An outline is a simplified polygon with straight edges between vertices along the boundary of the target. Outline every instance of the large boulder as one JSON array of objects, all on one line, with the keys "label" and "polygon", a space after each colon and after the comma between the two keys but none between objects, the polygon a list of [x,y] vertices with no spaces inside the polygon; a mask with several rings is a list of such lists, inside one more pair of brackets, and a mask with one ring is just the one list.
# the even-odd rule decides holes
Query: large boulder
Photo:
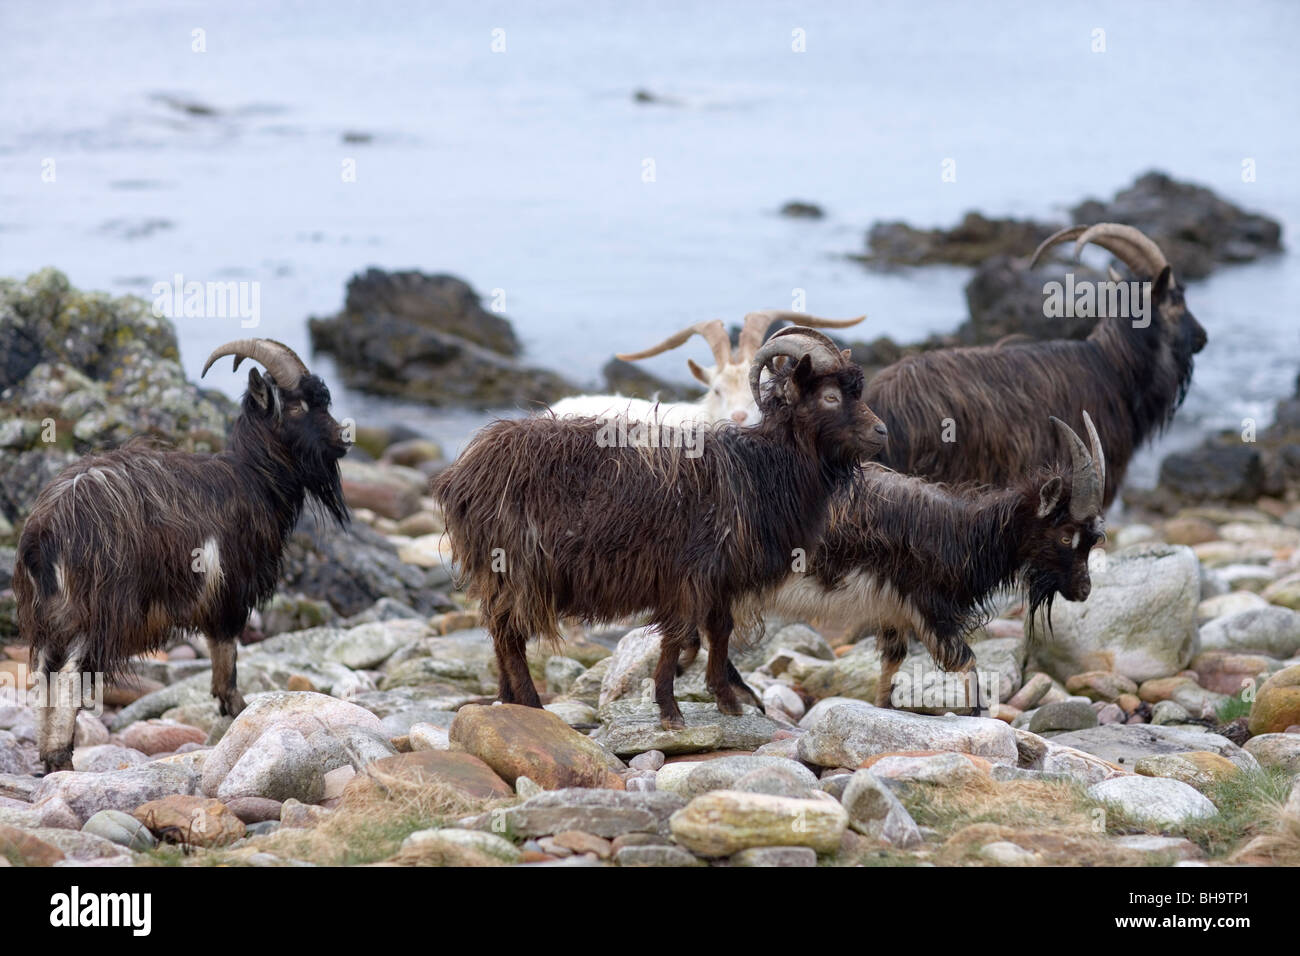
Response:
[{"label": "large boulder", "polygon": [[1212,620],[1201,628],[1199,634],[1201,648],[1206,651],[1255,652],[1275,658],[1286,659],[1300,654],[1300,613],[1277,605],[1247,609]]},{"label": "large boulder", "polygon": [[1108,555],[1103,568],[1093,571],[1091,595],[1085,602],[1057,601],[1052,609],[1050,633],[1045,613],[1040,612],[1039,627],[1049,636],[1034,649],[1037,663],[1044,670],[1061,681],[1084,671],[1110,670],[1137,682],[1173,674],[1185,668],[1197,651],[1196,609],[1200,594],[1200,565],[1190,548],[1160,544],[1140,544]]},{"label": "large boulder", "polygon": [[343,312],[331,318],[312,318],[308,324],[314,349],[333,353],[344,381],[350,386],[377,394],[395,396],[441,405],[465,405],[483,408],[552,401],[577,390],[556,373],[524,366],[516,359],[521,347],[507,320],[482,308],[478,294],[464,282],[452,276],[371,269],[350,279]]},{"label": "large boulder", "polygon": [[453,749],[470,753],[482,760],[511,785],[521,776],[526,776],[546,789],[580,787],[623,788],[623,782],[615,771],[622,764],[596,742],[571,728],[559,717],[547,711],[513,704],[502,704],[494,706],[470,705],[461,708],[451,726],[449,736]]},{"label": "large boulder", "polygon": [[[203,764],[202,792],[209,796],[219,796],[223,799],[239,796],[258,796],[286,800],[275,793],[248,792],[265,780],[300,780],[317,769],[322,773],[335,767],[320,768],[316,763],[316,749],[308,745],[308,738],[322,731],[340,733],[352,727],[381,733],[383,723],[372,713],[354,704],[313,692],[277,691],[251,697],[245,709],[235,720]],[[250,750],[254,752],[241,771],[240,778],[247,786],[222,790],[222,784]],[[262,748],[254,749],[263,736],[274,731],[276,735]],[[315,796],[314,784],[305,783],[309,796]]]},{"label": "large boulder", "polygon": [[818,766],[856,768],[876,754],[898,751],[949,751],[985,757],[995,763],[1016,764],[1018,757],[1015,733],[1009,725],[999,720],[974,717],[934,717],[875,707],[862,701],[834,698],[818,702],[800,722],[808,731],[799,738],[797,748],[799,759]]}]

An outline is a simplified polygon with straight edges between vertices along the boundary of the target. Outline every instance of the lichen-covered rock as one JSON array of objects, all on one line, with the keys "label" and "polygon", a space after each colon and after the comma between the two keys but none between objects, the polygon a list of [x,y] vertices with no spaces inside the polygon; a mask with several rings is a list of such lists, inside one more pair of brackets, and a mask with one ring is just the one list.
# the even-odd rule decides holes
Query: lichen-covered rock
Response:
[{"label": "lichen-covered rock", "polygon": [[1274,673],[1259,688],[1251,710],[1249,728],[1252,735],[1284,732],[1289,727],[1300,723],[1300,663]]}]

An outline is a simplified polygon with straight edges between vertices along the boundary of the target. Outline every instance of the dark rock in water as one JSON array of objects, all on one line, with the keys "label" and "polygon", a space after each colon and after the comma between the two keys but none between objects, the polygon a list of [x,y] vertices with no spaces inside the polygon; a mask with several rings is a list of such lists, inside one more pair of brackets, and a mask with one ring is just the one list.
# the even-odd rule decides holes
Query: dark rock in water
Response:
[{"label": "dark rock in water", "polygon": [[516,359],[521,347],[508,321],[483,309],[478,296],[469,285],[451,276],[407,272],[389,273],[373,268],[349,281],[344,311],[332,318],[311,318],[309,328],[314,348],[334,354],[345,383],[366,392],[407,398],[439,405],[461,405],[484,408],[547,402],[579,390],[554,373],[521,365]]},{"label": "dark rock in water", "polygon": [[1249,261],[1281,249],[1281,226],[1276,220],[1260,214],[1247,212],[1216,195],[1205,187],[1175,180],[1164,173],[1153,171],[1140,176],[1133,185],[1120,191],[1107,203],[1090,198],[1072,209],[1071,214],[1075,223],[1122,222],[1139,228],[1159,245],[1179,278],[1198,278],[1207,276],[1218,264]]},{"label": "dark rock in water", "polygon": [[[970,319],[957,330],[957,336],[964,344],[977,345],[994,344],[1012,335],[1024,335],[1030,340],[1066,339],[1085,339],[1096,323],[1096,317],[1048,317],[1045,313],[1045,287],[1050,283],[1064,281],[1059,263],[1048,262],[1031,271],[1024,268],[1025,260],[1007,255],[999,255],[979,265],[965,289]],[[1076,281],[1105,281],[1108,276],[1087,266],[1072,263],[1071,270]]]},{"label": "dark rock in water", "polygon": [[521,351],[517,337],[507,320],[482,308],[479,297],[469,285],[452,276],[442,274],[430,275],[414,271],[389,272],[373,268],[352,278],[348,283],[344,311],[350,317],[385,314],[453,335],[501,354],[514,357]]},{"label": "dark rock in water", "polygon": [[450,573],[442,568],[425,569],[403,563],[388,540],[365,525],[355,522],[345,531],[307,508],[290,539],[283,562],[282,585],[285,590],[328,602],[343,616],[355,615],[374,605],[381,598],[390,597],[426,615],[453,608],[442,591],[450,583]]},{"label": "dark rock in water", "polygon": [[1012,219],[990,219],[977,212],[969,212],[958,226],[952,229],[918,229],[902,222],[879,222],[872,226],[867,235],[868,253],[854,258],[872,265],[893,266],[916,266],[934,264],[976,265],[996,255],[1028,255],[1058,227],[1052,225]]},{"label": "dark rock in water", "polygon": [[1252,444],[1242,443],[1238,437],[1234,444],[1232,438],[1202,445],[1198,448],[1169,455],[1162,461],[1159,481],[1169,490],[1193,501],[1218,500],[1254,502],[1264,490],[1264,469],[1260,453]]},{"label": "dark rock in water", "polygon": [[342,142],[346,144],[370,144],[373,140],[373,135],[369,133],[357,131],[344,131],[341,136]]},{"label": "dark rock in water", "polygon": [[628,397],[650,400],[656,399],[666,402],[693,401],[702,395],[702,390],[682,387],[659,378],[634,364],[613,357],[602,369],[606,388],[610,392]]},{"label": "dark rock in water", "polygon": [[1132,506],[1171,514],[1181,506],[1208,501],[1236,501],[1253,502],[1262,495],[1289,499],[1300,493],[1300,383],[1298,379],[1296,397],[1282,400],[1277,405],[1274,423],[1251,436],[1229,431],[1207,437],[1200,446],[1168,456],[1162,463],[1157,488],[1150,490],[1131,489],[1124,494],[1125,501]]},{"label": "dark rock in water", "polygon": [[781,215],[792,218],[820,219],[825,217],[824,210],[815,203],[793,200],[784,204],[780,211]]}]

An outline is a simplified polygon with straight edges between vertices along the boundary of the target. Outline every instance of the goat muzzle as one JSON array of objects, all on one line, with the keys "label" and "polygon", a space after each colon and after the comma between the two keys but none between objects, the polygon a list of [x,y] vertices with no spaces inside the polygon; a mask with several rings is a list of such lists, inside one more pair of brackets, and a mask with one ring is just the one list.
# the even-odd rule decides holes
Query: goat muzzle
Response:
[{"label": "goat muzzle", "polygon": [[271,339],[249,338],[229,342],[219,347],[210,354],[202,370],[201,377],[205,375],[218,358],[228,355],[236,356],[232,369],[237,371],[244,358],[252,359],[265,367],[282,390],[292,391],[302,379],[311,373],[302,361],[287,345]]}]

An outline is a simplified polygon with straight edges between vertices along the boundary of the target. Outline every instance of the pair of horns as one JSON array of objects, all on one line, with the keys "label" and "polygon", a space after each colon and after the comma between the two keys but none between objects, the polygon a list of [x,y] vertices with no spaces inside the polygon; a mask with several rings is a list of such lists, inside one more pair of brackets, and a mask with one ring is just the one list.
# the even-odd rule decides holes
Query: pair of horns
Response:
[{"label": "pair of horns", "polygon": [[[789,310],[762,310],[746,314],[739,337],[736,363],[744,365],[756,356],[770,326],[779,321],[792,321],[806,328],[846,328],[863,321],[865,315],[843,320],[821,318]],[[680,346],[692,336],[698,334],[708,342],[718,368],[732,363],[731,341],[722,320],[714,319],[688,326],[654,346],[635,353],[619,353],[616,357],[624,361],[633,361],[650,357]]]},{"label": "pair of horns", "polygon": [[233,370],[237,371],[244,358],[252,359],[264,366],[281,389],[290,391],[297,387],[302,378],[308,376],[310,372],[300,358],[287,345],[271,339],[250,338],[231,341],[219,347],[211,353],[202,370],[201,377],[205,376],[207,372],[217,359],[227,355],[235,356]]},{"label": "pair of horns", "polygon": [[844,367],[848,361],[846,353],[842,353],[830,338],[812,328],[801,326],[790,326],[778,331],[759,348],[753,360],[749,375],[749,383],[756,403],[761,404],[760,379],[763,371],[779,357],[786,357],[795,363],[806,356],[810,359],[814,373],[827,373]]},{"label": "pair of horns", "polygon": [[1096,429],[1087,411],[1083,411],[1082,415],[1091,448],[1063,421],[1053,416],[1049,418],[1070,450],[1072,461],[1072,488],[1069,514],[1076,521],[1084,521],[1102,514],[1106,479],[1105,455]]},{"label": "pair of horns", "polygon": [[1099,223],[1090,226],[1078,225],[1059,230],[1040,244],[1030,260],[1029,267],[1034,268],[1047,250],[1060,243],[1073,240],[1075,244],[1074,256],[1077,260],[1085,245],[1092,243],[1106,249],[1123,262],[1137,275],[1155,279],[1168,264],[1166,257],[1155,242],[1134,227],[1117,223]]}]

